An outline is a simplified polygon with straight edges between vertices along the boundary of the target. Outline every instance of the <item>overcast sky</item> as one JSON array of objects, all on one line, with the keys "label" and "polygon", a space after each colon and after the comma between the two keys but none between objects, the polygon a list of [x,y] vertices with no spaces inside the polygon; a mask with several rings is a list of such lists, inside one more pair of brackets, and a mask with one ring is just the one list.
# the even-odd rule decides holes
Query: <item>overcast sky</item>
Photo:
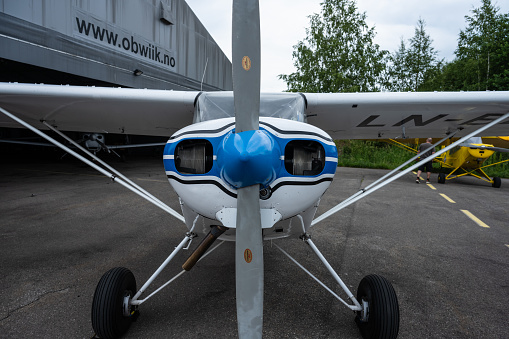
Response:
[{"label": "overcast sky", "polygon": [[[401,37],[407,40],[413,36],[416,23],[420,17],[426,22],[426,30],[433,40],[433,46],[439,53],[439,57],[449,61],[453,60],[459,32],[465,28],[465,15],[472,15],[471,10],[481,6],[481,0],[429,0],[425,1],[407,0],[356,0],[360,12],[366,12],[368,25],[375,28],[376,34],[375,41],[381,48],[394,52],[399,46]],[[323,0],[260,0],[262,69],[261,87],[263,92],[279,92],[286,89],[285,83],[277,78],[278,73],[289,74],[295,71],[292,58],[293,46],[306,37],[305,30],[309,25],[309,15],[320,12],[320,4]],[[185,0],[189,5],[227,56],[231,61],[231,14],[232,0]],[[492,0],[499,7],[501,13],[509,13],[509,1]]]}]

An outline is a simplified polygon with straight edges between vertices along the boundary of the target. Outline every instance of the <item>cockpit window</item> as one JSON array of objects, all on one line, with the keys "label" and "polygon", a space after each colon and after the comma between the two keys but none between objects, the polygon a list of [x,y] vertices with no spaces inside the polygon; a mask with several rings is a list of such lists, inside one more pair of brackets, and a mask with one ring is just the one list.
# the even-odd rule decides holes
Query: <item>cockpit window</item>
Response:
[{"label": "cockpit window", "polygon": [[[260,116],[265,117],[272,117],[305,122],[305,116],[306,102],[302,95],[295,93],[262,93],[260,100]],[[232,92],[203,92],[197,97],[194,116],[194,123],[222,118],[234,117],[234,105]]]}]

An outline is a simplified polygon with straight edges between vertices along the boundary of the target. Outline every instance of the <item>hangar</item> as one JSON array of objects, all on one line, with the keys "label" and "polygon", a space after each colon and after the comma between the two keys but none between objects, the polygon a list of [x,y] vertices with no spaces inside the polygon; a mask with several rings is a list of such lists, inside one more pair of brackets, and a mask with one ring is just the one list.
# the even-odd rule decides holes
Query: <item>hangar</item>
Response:
[{"label": "hangar", "polygon": [[[232,68],[229,60],[184,0],[134,0],[128,1],[106,0],[102,1],[88,0],[0,0],[0,82],[38,83],[62,85],[145,88],[170,90],[213,91],[232,90]],[[3,154],[24,154],[24,148],[30,145],[37,148],[37,154],[52,154],[56,151],[47,148],[28,130],[0,126],[0,145]],[[112,144],[121,145],[141,143],[161,143],[167,141],[163,138],[108,134],[107,141],[105,135],[70,133],[74,140],[84,140],[88,149],[94,152],[105,148],[91,139],[97,139]]]},{"label": "hangar", "polygon": [[80,85],[112,86],[177,90],[202,90],[211,91],[232,89],[231,63],[184,0],[140,0],[134,1],[54,0],[50,1],[30,0],[0,0],[0,82],[13,82]]}]

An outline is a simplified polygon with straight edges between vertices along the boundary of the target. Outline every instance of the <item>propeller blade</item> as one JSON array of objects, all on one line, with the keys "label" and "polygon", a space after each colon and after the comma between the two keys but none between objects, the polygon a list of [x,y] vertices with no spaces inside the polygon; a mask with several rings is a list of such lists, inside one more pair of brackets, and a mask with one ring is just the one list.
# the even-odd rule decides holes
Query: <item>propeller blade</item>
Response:
[{"label": "propeller blade", "polygon": [[236,291],[237,313],[238,328],[239,338],[262,338],[263,312],[263,292],[264,278],[262,234],[258,185],[253,185],[244,188],[238,189],[237,208],[236,245]]},{"label": "propeller blade", "polygon": [[509,149],[505,148],[496,147],[486,146],[468,146],[469,148],[474,149],[488,150],[505,153],[509,153]]},{"label": "propeller blade", "polygon": [[[236,295],[238,328],[239,338],[261,338],[263,321],[263,282],[264,278],[263,261],[263,246],[259,194],[259,184],[238,188],[237,195],[236,250]],[[259,129],[260,85],[260,28],[258,0],[233,0],[232,35],[232,66],[234,101],[236,123],[235,128],[235,134]]]},{"label": "propeller blade", "polygon": [[259,9],[258,0],[244,0],[242,1],[233,1],[232,44],[232,68],[233,82],[234,102],[236,122],[236,133],[252,130],[257,130],[259,125],[260,87],[260,38]]}]

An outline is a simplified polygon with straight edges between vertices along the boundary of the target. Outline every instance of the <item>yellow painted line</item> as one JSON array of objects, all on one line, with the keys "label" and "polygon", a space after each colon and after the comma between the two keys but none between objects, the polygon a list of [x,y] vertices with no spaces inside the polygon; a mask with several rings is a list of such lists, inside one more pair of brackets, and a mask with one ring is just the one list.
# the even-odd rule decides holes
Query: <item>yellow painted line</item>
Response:
[{"label": "yellow painted line", "polygon": [[442,193],[439,194],[445,199],[451,203],[455,203],[455,201],[450,198],[446,195]]},{"label": "yellow painted line", "polygon": [[483,222],[478,218],[472,214],[472,213],[467,210],[461,210],[461,211],[480,226],[486,228],[491,228],[488,225]]},{"label": "yellow painted line", "polygon": [[436,190],[436,189],[433,185],[428,183],[427,186],[431,188],[432,190]]},{"label": "yellow painted line", "polygon": [[506,245],[509,249],[509,244],[507,244]]}]

